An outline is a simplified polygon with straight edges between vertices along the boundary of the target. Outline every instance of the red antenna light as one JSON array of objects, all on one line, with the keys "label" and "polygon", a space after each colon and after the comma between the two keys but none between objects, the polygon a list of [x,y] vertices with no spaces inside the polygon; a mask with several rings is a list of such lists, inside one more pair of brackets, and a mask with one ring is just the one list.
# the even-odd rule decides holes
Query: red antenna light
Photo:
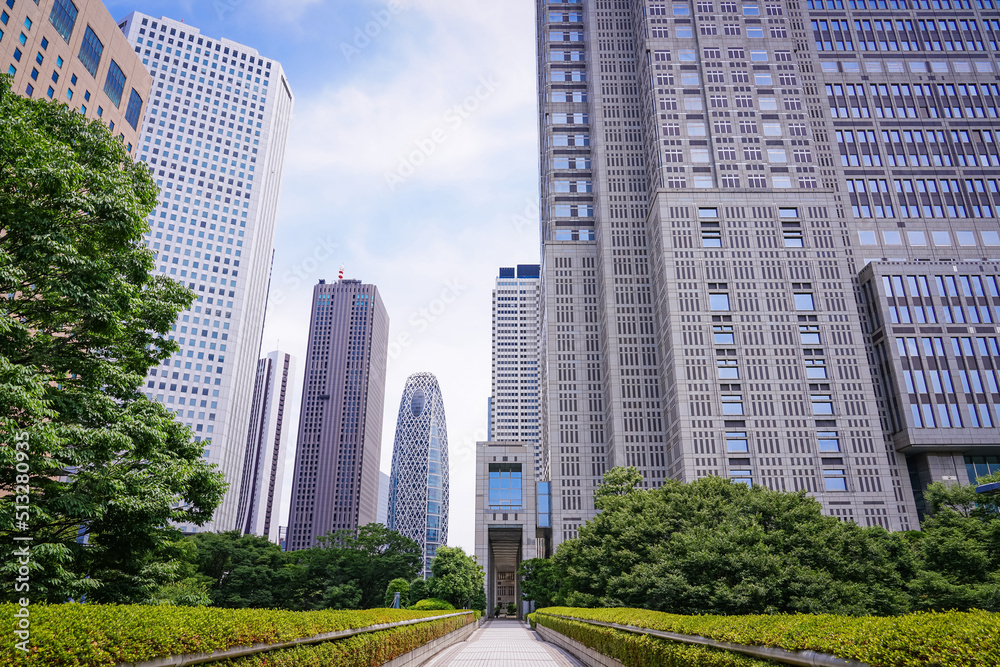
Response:
[{"label": "red antenna light", "polygon": [[339,270],[339,280],[342,281],[344,280],[344,273],[345,269],[344,265],[342,265]]}]

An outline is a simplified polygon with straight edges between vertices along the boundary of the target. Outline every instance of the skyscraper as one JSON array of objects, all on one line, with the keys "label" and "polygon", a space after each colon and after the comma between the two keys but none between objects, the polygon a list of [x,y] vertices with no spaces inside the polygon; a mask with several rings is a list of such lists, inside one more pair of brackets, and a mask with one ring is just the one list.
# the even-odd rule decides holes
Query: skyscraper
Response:
[{"label": "skyscraper", "polygon": [[36,99],[50,99],[62,101],[91,120],[101,119],[133,154],[139,142],[140,125],[153,80],[101,0],[40,0],[36,2],[8,2],[0,14],[3,25],[0,32],[0,55],[8,66],[4,71],[12,77],[13,92]]},{"label": "skyscraper", "polygon": [[447,544],[449,508],[449,465],[447,427],[442,396],[436,377],[430,373],[415,373],[408,378],[400,403],[394,444],[389,491],[388,528],[420,543],[424,556],[424,576],[429,575],[431,562],[438,547]]},{"label": "skyscraper", "polygon": [[993,0],[930,3],[925,0],[694,0],[690,2],[598,1],[584,4],[537,2],[542,182],[544,442],[551,452],[554,539],[562,542],[594,514],[593,491],[607,467],[635,464],[650,485],[714,475],[785,490],[806,490],[838,518],[895,529],[917,528],[914,494],[930,481],[966,481],[965,463],[998,453],[995,341],[1000,247],[998,184],[996,46],[1000,37]]},{"label": "skyscraper", "polygon": [[157,273],[175,279],[196,292],[198,300],[178,317],[173,334],[182,349],[148,373],[146,395],[164,404],[204,442],[204,459],[218,465],[231,485],[213,519],[201,530],[231,530],[240,528],[238,510],[256,368],[259,357],[280,184],[293,98],[280,64],[248,47],[226,39],[207,38],[189,24],[134,12],[119,25],[155,80],[142,128],[138,158],[147,163],[161,190],[160,204],[151,216],[147,242],[156,254]]},{"label": "skyscraper", "polygon": [[357,280],[342,280],[331,284],[322,281],[314,287],[289,520],[288,551],[308,548],[316,543],[316,538],[336,530],[357,528],[377,521],[382,421],[388,349],[388,316],[376,287]]},{"label": "skyscraper", "polygon": [[242,533],[263,536],[275,543],[279,542],[279,525],[286,518],[279,515],[284,491],[285,462],[288,452],[289,433],[285,423],[286,409],[293,401],[293,383],[295,372],[295,359],[287,353],[275,351],[259,360],[254,390],[250,424],[247,436],[247,453],[244,465],[238,513]]},{"label": "skyscraper", "polygon": [[490,403],[490,419],[489,440],[501,442],[523,442],[534,452],[534,474],[537,479],[547,478],[547,466],[540,443],[540,400],[539,396],[540,352],[540,268],[537,264],[500,268],[493,295],[492,395]]}]

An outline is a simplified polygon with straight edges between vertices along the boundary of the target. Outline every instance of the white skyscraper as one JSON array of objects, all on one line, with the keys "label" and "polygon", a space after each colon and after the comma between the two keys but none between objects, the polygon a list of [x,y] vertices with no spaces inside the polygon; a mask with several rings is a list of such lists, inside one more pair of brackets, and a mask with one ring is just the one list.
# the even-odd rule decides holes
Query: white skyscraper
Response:
[{"label": "white skyscraper", "polygon": [[547,460],[540,445],[540,399],[539,395],[540,349],[540,300],[541,286],[539,265],[520,265],[515,268],[501,268],[493,294],[492,394],[490,405],[490,440],[497,442],[524,442],[533,453],[535,478],[539,480],[547,476]]},{"label": "white skyscraper", "polygon": [[266,537],[274,543],[279,543],[279,524],[288,518],[280,515],[285,488],[283,484],[288,451],[289,429],[286,423],[286,408],[294,404],[295,357],[280,351],[274,351],[258,361],[251,416],[247,437],[246,454],[241,485],[239,512],[239,527],[243,533]]},{"label": "white skyscraper", "polygon": [[275,218],[293,98],[280,64],[239,43],[203,36],[197,28],[171,19],[153,17],[135,12],[118,24],[155,80],[142,127],[138,158],[147,163],[161,190],[160,205],[151,216],[147,243],[156,254],[157,271],[195,290],[198,299],[179,316],[172,335],[182,349],[148,374],[146,394],[170,408],[205,444],[205,460],[218,465],[231,485],[212,522],[197,530],[230,530],[238,528],[238,507],[256,369],[259,356],[275,228]]}]

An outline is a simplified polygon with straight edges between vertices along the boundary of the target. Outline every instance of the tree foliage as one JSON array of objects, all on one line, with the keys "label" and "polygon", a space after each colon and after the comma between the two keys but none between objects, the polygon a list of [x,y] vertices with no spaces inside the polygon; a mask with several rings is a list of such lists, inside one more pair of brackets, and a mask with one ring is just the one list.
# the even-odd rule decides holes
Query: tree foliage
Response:
[{"label": "tree foliage", "polygon": [[462,548],[442,546],[438,548],[431,564],[432,578],[427,582],[431,592],[438,598],[446,600],[457,608],[468,609],[472,608],[481,610],[485,608],[485,598],[481,599],[477,593],[484,593],[484,571],[473,556],[466,554]]},{"label": "tree foliage", "polygon": [[[148,369],[178,349],[166,336],[179,311],[191,304],[193,293],[163,276],[152,276],[153,254],[141,244],[159,191],[144,165],[135,162],[106,128],[57,103],[24,99],[11,92],[7,78],[0,81],[0,285],[0,509],[0,532],[6,545],[12,532],[32,536],[31,599],[59,602],[85,595],[90,601],[121,602],[143,600],[170,574],[168,564],[154,560],[156,550],[178,539],[171,522],[200,525],[210,518],[225,492],[223,477],[201,459],[203,446],[164,408],[138,391]],[[4,597],[14,594],[12,559],[0,568]],[[23,523],[14,510],[14,504],[30,506]]]},{"label": "tree foliage", "polygon": [[387,587],[383,606],[388,608],[393,606],[395,599],[395,594],[400,592],[400,608],[405,608],[409,606],[409,598],[410,584],[406,579],[400,578],[391,580]]},{"label": "tree foliage", "polygon": [[724,614],[823,613],[854,615],[893,615],[913,610],[980,609],[1000,610],[1000,517],[997,498],[977,495],[973,486],[933,484],[925,494],[933,514],[925,520],[922,531],[907,534],[862,527],[823,515],[820,504],[803,493],[784,493],[710,477],[688,484],[670,480],[657,490],[641,491],[632,471],[621,469],[607,473],[608,487],[597,492],[602,512],[581,529],[579,538],[562,543],[551,560],[532,559],[521,564],[522,595],[540,606],[636,607],[682,614]]},{"label": "tree foliage", "polygon": [[339,531],[323,537],[318,545],[305,550],[285,552],[263,537],[242,535],[238,532],[196,534],[171,547],[170,555],[177,572],[149,598],[149,602],[194,606],[204,603],[197,593],[204,590],[211,606],[231,608],[279,608],[293,610],[353,609],[382,607],[385,603],[387,591],[393,585],[406,584],[417,573],[421,559],[420,545],[379,524],[371,524],[356,531]]}]

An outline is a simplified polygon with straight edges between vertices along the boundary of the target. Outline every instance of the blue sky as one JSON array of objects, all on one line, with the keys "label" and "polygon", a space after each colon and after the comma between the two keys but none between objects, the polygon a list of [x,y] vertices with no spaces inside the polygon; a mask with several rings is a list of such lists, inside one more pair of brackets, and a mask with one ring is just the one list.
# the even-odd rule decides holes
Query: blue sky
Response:
[{"label": "blue sky", "polygon": [[[389,472],[396,414],[407,375],[426,370],[439,376],[445,401],[452,463],[450,544],[474,550],[474,442],[486,439],[486,405],[490,390],[491,290],[499,266],[538,262],[537,153],[533,3],[529,0],[334,0],[130,0],[105,0],[112,14],[120,19],[133,10],[183,20],[210,36],[233,38],[282,63],[296,98],[278,215],[275,263],[263,352],[280,348],[304,359],[312,285],[321,277],[332,281],[343,263],[348,277],[377,284],[391,319],[391,348],[383,427],[382,470]],[[297,427],[298,396],[292,425]]]}]

